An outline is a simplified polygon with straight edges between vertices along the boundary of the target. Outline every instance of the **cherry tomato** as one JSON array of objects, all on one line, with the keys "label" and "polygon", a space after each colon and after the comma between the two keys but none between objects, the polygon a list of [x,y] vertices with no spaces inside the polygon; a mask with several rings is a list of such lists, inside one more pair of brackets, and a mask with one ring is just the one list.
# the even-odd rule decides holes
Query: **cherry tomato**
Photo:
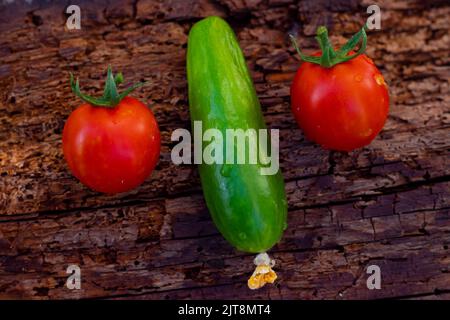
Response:
[{"label": "cherry tomato", "polygon": [[71,171],[81,182],[96,191],[111,194],[129,191],[142,183],[150,174],[156,165],[160,154],[160,134],[157,123],[150,109],[138,100],[130,97],[124,97],[118,104],[113,107],[96,106],[89,103],[83,104],[70,114],[63,131],[63,153]]},{"label": "cherry tomato", "polygon": [[291,87],[291,106],[296,120],[305,133],[307,138],[321,145],[327,149],[343,151],[350,151],[368,145],[377,135],[384,126],[389,111],[389,98],[387,86],[382,75],[371,59],[364,54],[360,54],[352,59],[327,68],[315,63],[303,62],[297,72]]}]

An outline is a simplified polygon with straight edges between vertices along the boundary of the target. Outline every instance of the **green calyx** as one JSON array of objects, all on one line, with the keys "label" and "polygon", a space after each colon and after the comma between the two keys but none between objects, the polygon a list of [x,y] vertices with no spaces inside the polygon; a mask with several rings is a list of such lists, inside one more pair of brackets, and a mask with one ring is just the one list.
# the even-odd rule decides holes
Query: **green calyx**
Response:
[{"label": "green calyx", "polygon": [[82,93],[80,90],[79,80],[74,81],[74,77],[72,73],[70,73],[70,82],[71,88],[75,95],[82,99],[84,101],[94,106],[105,107],[113,108],[124,98],[131,92],[137,88],[145,84],[146,83],[139,83],[135,84],[127,89],[121,93],[118,93],[117,86],[124,81],[123,76],[120,72],[114,77],[112,73],[111,66],[108,66],[107,77],[104,90],[103,96],[99,98],[92,97]]},{"label": "green calyx", "polygon": [[[336,51],[334,49],[328,37],[328,29],[324,26],[320,26],[317,30],[316,37],[322,52],[322,56],[308,56],[303,54],[299,48],[297,43],[293,35],[290,35],[291,40],[297,52],[302,60],[307,62],[314,63],[326,68],[330,68],[337,64],[350,60],[365,52],[367,41],[367,36],[365,30],[365,26],[351,38],[347,42],[343,47]],[[347,55],[350,51],[354,50],[361,40],[361,45],[358,51],[351,55]]]}]

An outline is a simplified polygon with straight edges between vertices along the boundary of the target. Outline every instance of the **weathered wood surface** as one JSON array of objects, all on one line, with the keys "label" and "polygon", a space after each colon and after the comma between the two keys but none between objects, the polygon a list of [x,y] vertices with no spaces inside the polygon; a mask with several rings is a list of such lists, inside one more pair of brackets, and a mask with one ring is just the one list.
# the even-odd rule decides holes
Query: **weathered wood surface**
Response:
[{"label": "weathered wood surface", "polygon": [[[206,0],[163,0],[106,1],[77,1],[82,10],[82,31],[65,31],[65,2],[34,1],[31,5],[18,1],[0,8],[0,298],[136,298],[151,299],[174,298],[369,299],[395,297],[433,299],[450,297],[450,166],[449,23],[450,7],[446,1],[380,1]],[[236,251],[225,242],[212,224],[203,200],[195,166],[175,166],[170,161],[170,133],[177,128],[189,128],[185,74],[186,33],[194,22],[205,15],[217,15],[227,18],[236,31],[252,72],[268,126],[281,129],[281,160],[289,203],[289,226],[282,241],[272,250],[279,276],[277,284],[254,292],[246,289],[246,279],[252,271],[252,256]],[[370,146],[350,153],[329,152],[306,140],[289,113],[289,85],[299,63],[287,35],[294,32],[307,52],[315,50],[314,31],[320,23],[330,27],[333,41],[340,45],[365,22],[367,5],[378,3],[382,10],[382,30],[369,33],[368,53],[382,71],[390,87],[391,112],[384,130]],[[61,133],[65,120],[78,103],[70,92],[67,73],[74,70],[90,93],[99,93],[107,63],[122,71],[128,81],[150,80],[148,85],[134,94],[152,106],[162,132],[162,153],[160,162],[151,178],[135,191],[117,196],[104,196],[86,189],[69,174],[61,152]],[[66,266],[77,263],[82,268],[82,290],[66,289]],[[367,290],[365,268],[371,264],[379,265],[382,272],[382,290]]]}]

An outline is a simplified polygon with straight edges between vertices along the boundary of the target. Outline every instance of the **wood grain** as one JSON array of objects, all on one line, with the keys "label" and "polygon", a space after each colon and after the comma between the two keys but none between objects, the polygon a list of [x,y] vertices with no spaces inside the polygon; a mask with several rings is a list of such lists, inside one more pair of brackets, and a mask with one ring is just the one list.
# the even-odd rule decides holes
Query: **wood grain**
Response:
[{"label": "wood grain", "polygon": [[[367,8],[373,1],[214,0],[78,1],[82,11],[82,31],[65,30],[65,2],[34,1],[30,4],[20,1],[0,6],[0,298],[62,299],[67,298],[134,298],[151,299],[220,298],[243,299],[363,299],[394,298],[448,299],[450,291],[450,111],[449,6],[446,1],[376,1],[382,9],[382,30],[369,32],[368,54],[381,70],[390,88],[391,110],[385,128],[370,146],[350,153],[329,152],[305,139],[290,113],[289,85],[300,63],[289,41],[288,34],[293,33],[307,53],[317,50],[313,34],[319,24],[328,25],[333,42],[340,45],[365,22]],[[272,251],[279,277],[277,284],[254,292],[246,289],[246,280],[252,271],[252,256],[235,250],[224,241],[212,223],[203,199],[196,166],[176,166],[170,162],[171,132],[178,128],[190,128],[185,75],[185,58],[188,32],[194,22],[207,15],[218,15],[227,19],[235,29],[251,70],[268,127],[280,129],[280,158],[289,202],[289,226],[282,240]],[[155,172],[140,188],[126,194],[107,196],[88,190],[70,174],[61,153],[61,133],[66,119],[79,103],[70,92],[67,73],[75,71],[87,93],[100,93],[106,64],[123,72],[126,82],[149,81],[148,85],[133,94],[151,106],[158,120],[162,135],[162,155]],[[77,263],[82,269],[82,290],[66,289],[66,266]],[[365,269],[371,264],[379,265],[382,272],[382,290],[367,290]]]}]

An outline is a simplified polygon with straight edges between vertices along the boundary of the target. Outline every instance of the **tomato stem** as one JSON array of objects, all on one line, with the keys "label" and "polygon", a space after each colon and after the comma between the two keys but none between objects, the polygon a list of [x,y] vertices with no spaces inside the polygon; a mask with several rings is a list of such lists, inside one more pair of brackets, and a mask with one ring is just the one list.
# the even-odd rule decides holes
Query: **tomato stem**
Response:
[{"label": "tomato stem", "polygon": [[141,82],[133,85],[121,93],[119,93],[116,86],[120,84],[124,81],[123,74],[119,72],[114,78],[112,71],[111,66],[108,66],[107,75],[103,96],[99,98],[92,97],[81,92],[78,77],[75,82],[72,72],[70,75],[70,82],[71,88],[75,95],[82,99],[84,101],[94,106],[105,107],[113,108],[124,98],[130,93],[137,88],[144,85],[146,83]]},{"label": "tomato stem", "polygon": [[[322,54],[321,56],[308,56],[302,53],[294,36],[293,35],[289,35],[294,46],[301,59],[306,62],[314,63],[326,68],[330,68],[336,65],[350,60],[365,52],[367,41],[367,36],[365,30],[366,26],[364,25],[359,32],[349,39],[343,47],[336,51],[333,48],[328,36],[328,31],[325,26],[321,26],[317,29],[316,38],[319,44]],[[357,52],[351,55],[347,55],[359,44],[357,43],[361,42],[361,46]]]}]

